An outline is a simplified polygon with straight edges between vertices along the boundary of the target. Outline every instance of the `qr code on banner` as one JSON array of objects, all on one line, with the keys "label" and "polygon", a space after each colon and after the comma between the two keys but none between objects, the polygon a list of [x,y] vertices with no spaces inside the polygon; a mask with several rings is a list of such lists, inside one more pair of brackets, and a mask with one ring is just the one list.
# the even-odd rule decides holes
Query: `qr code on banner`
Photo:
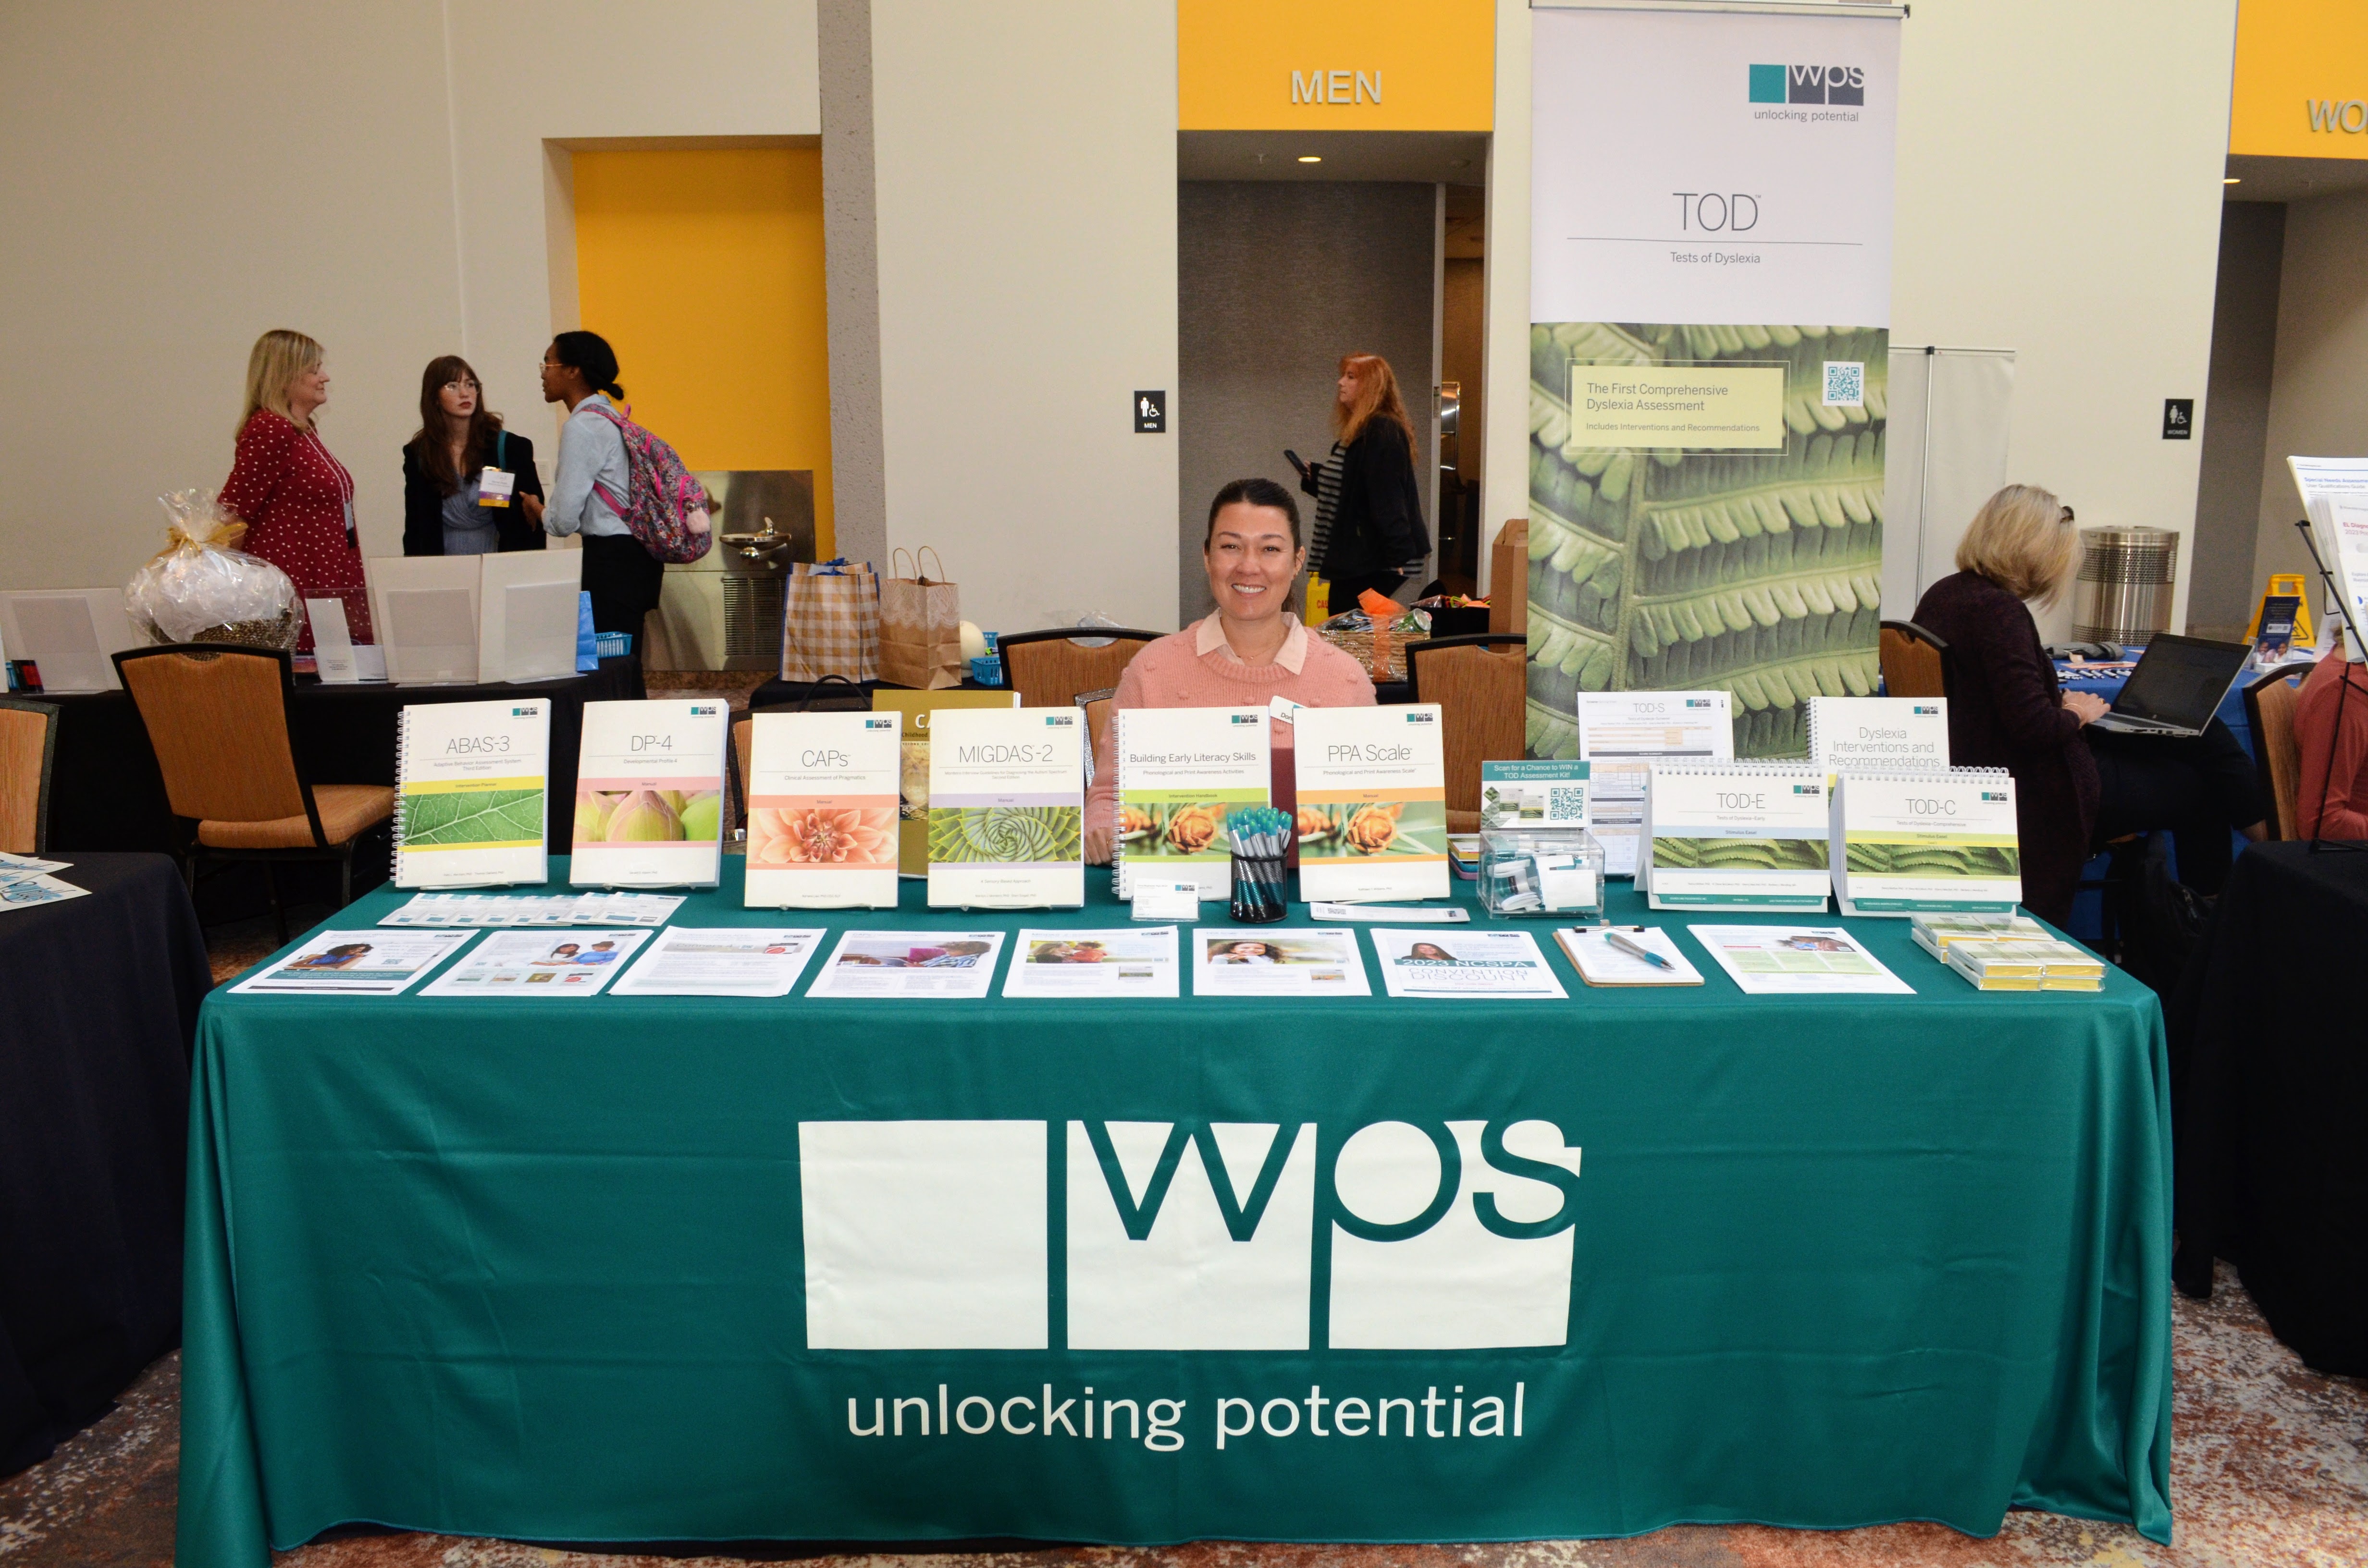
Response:
[{"label": "qr code on banner", "polygon": [[1575,787],[1555,787],[1549,790],[1546,814],[1549,821],[1578,822],[1584,815],[1585,790]]},{"label": "qr code on banner", "polygon": [[1824,361],[1823,365],[1824,376],[1823,403],[1827,406],[1860,407],[1863,405],[1864,362]]}]

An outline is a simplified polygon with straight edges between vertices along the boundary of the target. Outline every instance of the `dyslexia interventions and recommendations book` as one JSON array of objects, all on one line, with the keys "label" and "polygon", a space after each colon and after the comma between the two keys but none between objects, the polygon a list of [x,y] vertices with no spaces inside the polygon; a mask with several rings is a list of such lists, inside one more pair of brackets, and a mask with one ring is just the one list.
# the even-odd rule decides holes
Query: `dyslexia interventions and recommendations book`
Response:
[{"label": "dyslexia interventions and recommendations book", "polygon": [[1294,736],[1301,899],[1346,903],[1445,898],[1450,891],[1440,710],[1435,703],[1406,706],[1302,709]]},{"label": "dyslexia interventions and recommendations book", "polygon": [[2013,778],[2003,768],[1953,768],[1923,773],[1843,772],[1835,792],[1831,818],[1833,881],[1844,915],[1910,916],[1921,913],[2010,914],[2021,901],[2019,836]]},{"label": "dyslexia interventions and recommendations book", "polygon": [[1165,881],[1194,882],[1204,898],[1224,898],[1230,890],[1230,840],[1224,820],[1235,809],[1269,804],[1271,782],[1267,709],[1121,709],[1116,716],[1112,875],[1115,897],[1130,899],[1136,874]]},{"label": "dyslexia interventions and recommendations book", "polygon": [[1829,889],[1827,783],[1823,770],[1798,764],[1684,767],[1656,763],[1650,769],[1638,875],[1653,909],[1825,912]]},{"label": "dyslexia interventions and recommendations book", "polygon": [[1084,719],[1077,708],[939,710],[932,714],[929,756],[928,901],[932,908],[1081,907],[1084,903],[1083,827]]},{"label": "dyslexia interventions and recommendations book", "polygon": [[752,719],[745,906],[752,908],[894,908],[897,903],[899,859],[899,775],[903,726],[899,712],[855,712],[758,714]]},{"label": "dyslexia interventions and recommendations book", "polygon": [[619,887],[715,886],[720,874],[722,793],[728,706],[720,699],[593,701],[585,705],[575,809],[570,881],[573,885]]},{"label": "dyslexia interventions and recommendations book", "polygon": [[544,882],[550,704],[544,698],[461,703],[405,705],[398,720],[397,792],[393,827],[395,886],[405,888],[454,888]]}]

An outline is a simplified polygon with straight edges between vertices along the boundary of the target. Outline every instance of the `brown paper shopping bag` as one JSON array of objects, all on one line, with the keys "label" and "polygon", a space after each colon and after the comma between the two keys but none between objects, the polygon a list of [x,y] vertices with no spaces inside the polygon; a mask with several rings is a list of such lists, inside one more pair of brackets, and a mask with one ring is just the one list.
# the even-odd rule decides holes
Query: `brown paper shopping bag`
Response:
[{"label": "brown paper shopping bag", "polygon": [[[920,568],[919,554],[938,557],[934,549],[924,547],[911,557],[915,562],[912,577],[893,575],[882,582],[880,591],[880,669],[882,681],[916,689],[939,689],[960,686],[966,666],[961,645],[958,585],[942,579],[942,561],[938,562],[940,577],[931,579]],[[907,553],[901,550],[892,552],[892,574],[896,557]]]},{"label": "brown paper shopping bag", "polygon": [[823,567],[803,562],[792,564],[791,577],[784,583],[784,616],[780,678],[809,683],[833,674],[858,682],[879,679],[879,593],[877,578],[869,562],[849,562]]}]

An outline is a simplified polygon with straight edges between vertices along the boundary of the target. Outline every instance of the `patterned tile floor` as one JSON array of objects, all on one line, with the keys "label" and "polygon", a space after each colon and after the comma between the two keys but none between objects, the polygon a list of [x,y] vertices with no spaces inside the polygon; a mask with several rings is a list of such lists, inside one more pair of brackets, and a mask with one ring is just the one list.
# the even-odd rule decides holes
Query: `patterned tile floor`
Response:
[{"label": "patterned tile floor", "polygon": [[[1750,1527],[1673,1527],[1636,1540],[1448,1546],[1280,1546],[1207,1542],[1169,1549],[1086,1549],[794,1558],[760,1546],[729,1553],[689,1547],[675,1557],[402,1533],[344,1536],[277,1555],[276,1568],[732,1568],[793,1561],[823,1568],[2354,1568],[2368,1562],[2368,1381],[2317,1376],[2274,1339],[2226,1269],[2212,1303],[2176,1299],[2173,1494],[2178,1541],[2162,1548],[2125,1528],[2038,1513],[2010,1514],[1999,1536],[1984,1541],[1928,1523],[1819,1533]],[[0,1568],[169,1568],[178,1449],[178,1357],[154,1366],[109,1414],[43,1464],[0,1483]]]}]

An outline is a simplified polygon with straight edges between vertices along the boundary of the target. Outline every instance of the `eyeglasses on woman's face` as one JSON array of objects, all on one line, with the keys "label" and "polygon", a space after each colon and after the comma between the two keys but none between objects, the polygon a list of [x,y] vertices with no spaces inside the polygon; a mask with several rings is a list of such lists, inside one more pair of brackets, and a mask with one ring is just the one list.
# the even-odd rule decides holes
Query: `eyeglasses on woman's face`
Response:
[{"label": "eyeglasses on woman's face", "polygon": [[474,393],[481,390],[480,384],[472,379],[457,379],[444,383],[443,390],[454,392]]}]

